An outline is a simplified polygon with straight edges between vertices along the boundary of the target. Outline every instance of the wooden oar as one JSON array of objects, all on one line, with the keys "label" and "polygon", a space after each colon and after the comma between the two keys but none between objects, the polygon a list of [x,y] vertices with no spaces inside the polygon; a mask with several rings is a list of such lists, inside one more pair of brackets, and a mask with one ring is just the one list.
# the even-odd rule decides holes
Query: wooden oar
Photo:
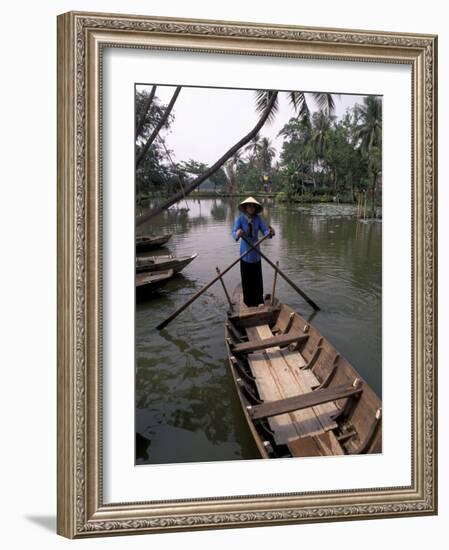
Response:
[{"label": "wooden oar", "polygon": [[233,309],[233,303],[230,297],[226,287],[220,270],[218,266],[217,265],[216,270],[217,274],[220,276],[220,280],[225,294],[229,304],[230,310],[232,313]]},{"label": "wooden oar", "polygon": [[[276,284],[277,280],[277,275],[278,271],[276,270],[275,270],[273,282],[271,299],[271,303],[272,307],[274,305],[275,297]],[[279,260],[277,260],[276,262],[276,266],[278,269],[279,265]]]},{"label": "wooden oar", "polygon": [[[191,298],[173,313],[165,320],[155,327],[159,330],[164,328],[175,318],[208,289],[211,286],[216,282],[221,279],[223,275],[227,272],[235,265],[244,257],[251,252],[251,248],[250,248],[235,260],[225,269],[218,275],[203,287]],[[269,233],[256,242],[254,246],[257,246],[265,240],[269,235]]]},{"label": "wooden oar", "polygon": [[256,248],[258,243],[253,244],[248,241],[244,235],[242,235],[242,239],[254,250],[260,254],[260,256],[266,260],[268,264],[272,266],[276,271],[280,275],[304,298],[306,302],[313,307],[316,311],[320,310],[319,306],[310,298],[286,275],[272,262],[262,252]]}]

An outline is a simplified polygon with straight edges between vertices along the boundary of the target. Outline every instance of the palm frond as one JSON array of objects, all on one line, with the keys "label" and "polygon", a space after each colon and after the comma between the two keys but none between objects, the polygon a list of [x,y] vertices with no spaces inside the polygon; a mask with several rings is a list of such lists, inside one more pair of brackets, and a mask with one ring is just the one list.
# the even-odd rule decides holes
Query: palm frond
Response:
[{"label": "palm frond", "polygon": [[306,100],[305,93],[301,91],[290,91],[288,95],[290,103],[293,108],[293,110],[297,113],[296,118],[304,122],[308,125],[310,125],[310,111]]},{"label": "palm frond", "polygon": [[[274,94],[277,94],[277,92],[272,90],[255,90],[256,106],[256,110],[260,115],[264,112],[268,105]],[[277,95],[272,107],[268,116],[267,121],[269,123],[273,122],[275,118],[279,108],[279,102]]]},{"label": "palm frond", "polygon": [[[320,110],[330,115],[333,115],[335,111],[335,104],[333,94],[329,93],[313,92],[312,95],[319,109]],[[341,94],[336,94],[338,98]]]},{"label": "palm frond", "polygon": [[295,112],[299,109],[300,105],[304,100],[304,93],[300,91],[291,91],[289,92],[288,93],[288,98],[290,103],[292,107]]}]

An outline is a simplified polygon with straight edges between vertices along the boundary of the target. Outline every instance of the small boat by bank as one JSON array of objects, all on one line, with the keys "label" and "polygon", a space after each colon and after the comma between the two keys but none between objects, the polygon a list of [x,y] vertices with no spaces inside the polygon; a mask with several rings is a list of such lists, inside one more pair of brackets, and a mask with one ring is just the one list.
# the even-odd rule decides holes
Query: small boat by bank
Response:
[{"label": "small boat by bank", "polygon": [[361,376],[321,333],[292,308],[276,299],[272,306],[268,296],[263,306],[247,307],[243,302],[240,284],[233,294],[233,309],[228,311],[225,326],[225,338],[232,377],[250,430],[262,458],[271,458],[382,453],[381,401]]},{"label": "small boat by bank", "polygon": [[136,273],[147,272],[165,271],[169,269],[173,269],[175,273],[179,272],[192,262],[199,254],[195,253],[189,256],[183,256],[175,257],[171,255],[152,256],[144,257],[136,257]]},{"label": "small boat by bank", "polygon": [[139,252],[152,249],[157,248],[164,245],[172,236],[172,234],[167,234],[163,235],[144,235],[136,237],[136,251]]},{"label": "small boat by bank", "polygon": [[173,269],[168,270],[156,272],[142,273],[137,273],[135,277],[136,291],[136,300],[139,301],[149,296],[155,290],[161,285],[173,277],[175,273]]}]

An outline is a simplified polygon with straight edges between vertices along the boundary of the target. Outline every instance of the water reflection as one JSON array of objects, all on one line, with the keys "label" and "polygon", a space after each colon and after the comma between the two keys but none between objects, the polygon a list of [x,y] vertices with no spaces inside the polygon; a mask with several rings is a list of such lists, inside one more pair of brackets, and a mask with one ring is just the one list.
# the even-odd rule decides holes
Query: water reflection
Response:
[{"label": "water reflection", "polygon": [[[223,269],[238,256],[239,245],[231,238],[231,228],[238,211],[238,201],[215,199],[195,199],[187,200],[189,211],[167,212],[139,228],[139,232],[174,233],[164,253],[183,255],[199,252],[198,257],[179,275],[166,283],[151,299],[136,306],[136,430],[136,464],[240,459],[259,457],[249,433],[226,365],[223,323],[227,301],[219,284],[213,286],[160,333],[153,328],[215,276],[215,266]],[[270,201],[265,204],[267,220],[276,229],[276,237],[264,243],[264,251],[272,261],[280,259],[280,266],[322,309],[316,314],[283,279],[278,278],[277,296],[310,319],[317,327],[355,367],[380,396],[381,386],[381,222],[363,223],[353,218],[353,210],[345,205],[318,205],[292,208],[275,205]],[[230,292],[239,280],[239,271],[237,266],[224,277]],[[271,291],[273,270],[264,263],[263,274],[266,291]]]}]

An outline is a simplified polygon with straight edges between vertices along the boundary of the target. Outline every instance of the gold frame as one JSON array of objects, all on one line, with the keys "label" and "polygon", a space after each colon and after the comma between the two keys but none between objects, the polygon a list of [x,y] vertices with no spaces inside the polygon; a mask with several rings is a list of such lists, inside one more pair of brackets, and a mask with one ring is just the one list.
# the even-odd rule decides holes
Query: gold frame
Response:
[{"label": "gold frame", "polygon": [[[437,142],[437,36],[433,35],[293,26],[77,12],[58,15],[58,307],[58,406],[57,533],[70,538],[194,529],[256,526],[308,522],[437,514],[436,366],[437,338],[437,194],[436,190]],[[264,496],[222,497],[204,499],[130,503],[104,504],[102,497],[102,418],[101,405],[102,355],[101,156],[100,152],[101,110],[101,49],[106,46],[281,56],[409,64],[412,69],[412,331],[412,485],[405,487],[366,489]]]}]

